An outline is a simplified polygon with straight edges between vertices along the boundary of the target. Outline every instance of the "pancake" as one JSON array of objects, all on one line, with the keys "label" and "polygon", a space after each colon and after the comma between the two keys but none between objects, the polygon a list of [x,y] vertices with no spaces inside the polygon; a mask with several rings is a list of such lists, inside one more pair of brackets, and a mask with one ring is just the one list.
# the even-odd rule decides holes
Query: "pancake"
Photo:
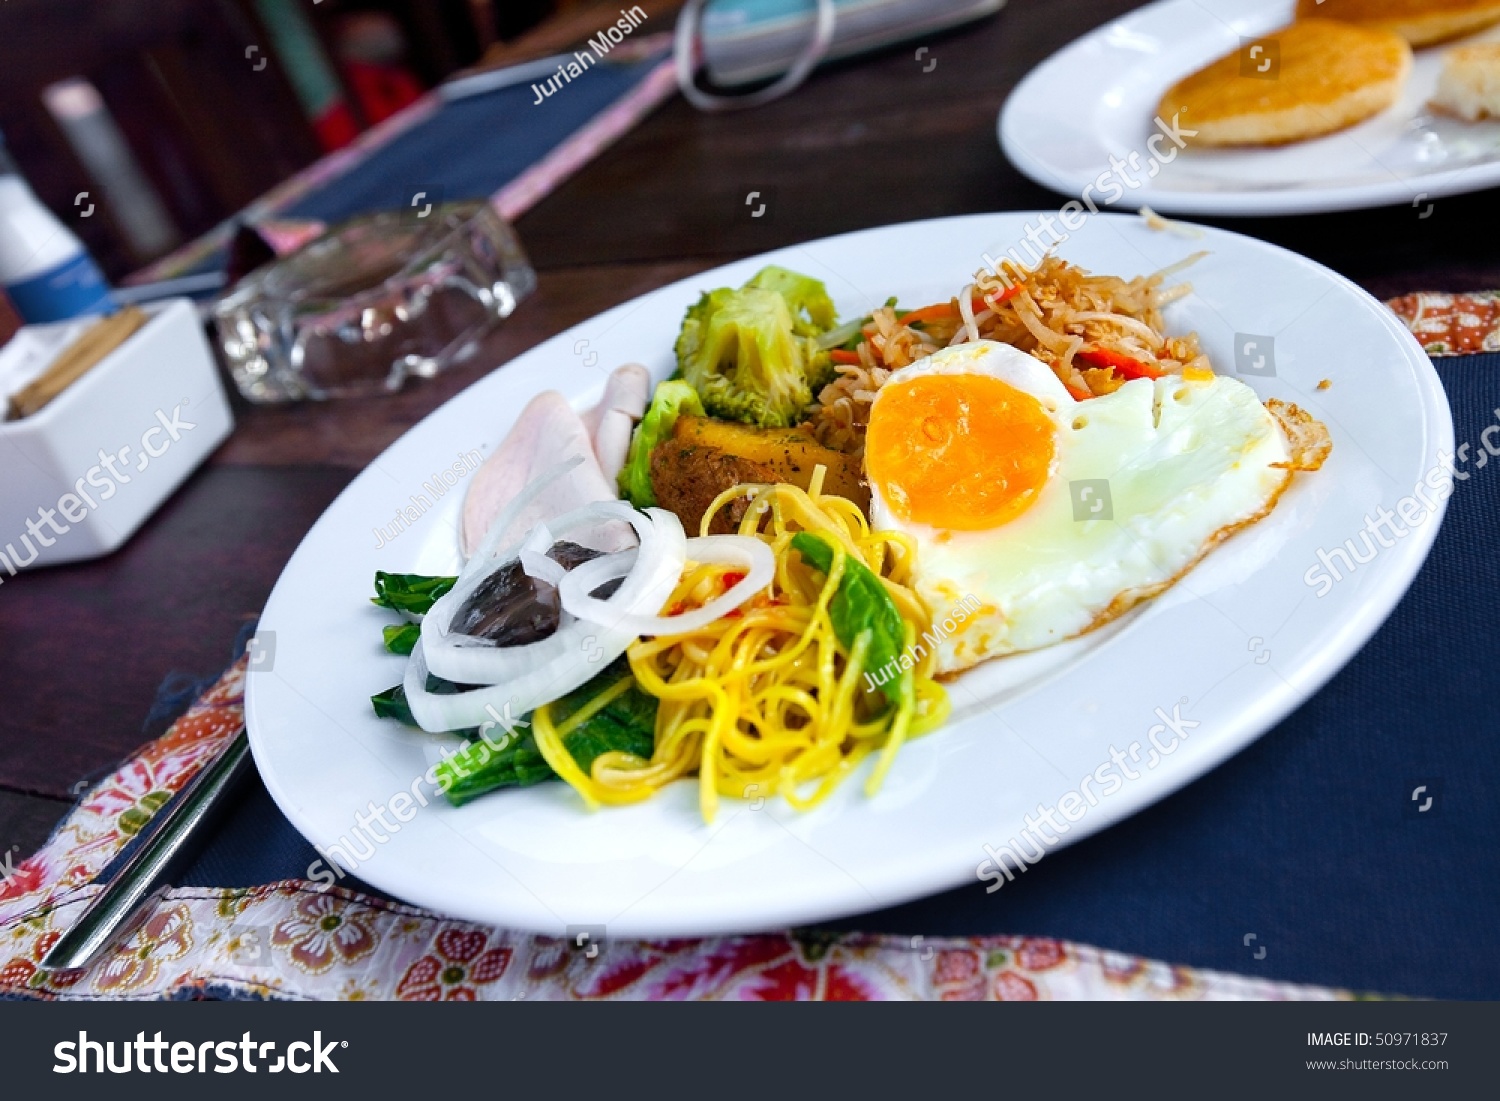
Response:
[{"label": "pancake", "polygon": [[1298,0],[1297,13],[1298,19],[1315,18],[1337,20],[1388,30],[1400,35],[1415,47],[1425,46],[1472,33],[1500,22],[1500,3],[1495,0],[1320,0]]},{"label": "pancake", "polygon": [[1500,117],[1500,43],[1484,43],[1453,48],[1444,55],[1443,68],[1436,93],[1431,103],[1434,110],[1470,121]]},{"label": "pancake", "polygon": [[1388,31],[1325,20],[1303,20],[1259,41],[1260,52],[1251,54],[1255,45],[1234,51],[1172,87],[1159,103],[1160,118],[1170,120],[1180,114],[1182,128],[1199,131],[1190,143],[1209,146],[1280,145],[1325,135],[1354,125],[1392,106],[1398,100],[1412,65],[1411,47],[1399,36]]}]

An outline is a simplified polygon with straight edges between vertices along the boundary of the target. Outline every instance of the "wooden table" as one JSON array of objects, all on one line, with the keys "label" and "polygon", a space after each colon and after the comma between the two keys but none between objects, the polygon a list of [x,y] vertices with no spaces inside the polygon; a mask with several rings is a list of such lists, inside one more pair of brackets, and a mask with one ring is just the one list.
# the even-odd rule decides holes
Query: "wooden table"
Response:
[{"label": "wooden table", "polygon": [[[237,407],[239,425],[230,440],[122,550],[97,562],[59,567],[3,581],[0,592],[0,849],[33,850],[66,809],[75,785],[122,758],[161,726],[143,723],[167,674],[215,675],[227,663],[236,633],[255,616],[298,541],[334,497],[370,459],[428,412],[490,370],[559,331],[626,299],[731,259],[821,236],[912,219],[985,211],[1057,208],[1064,199],[1027,181],[1003,159],[996,140],[995,119],[1007,93],[1031,67],[1087,29],[1134,6],[1124,0],[1016,0],[992,21],[933,40],[921,63],[908,46],[822,72],[792,98],[753,112],[708,117],[675,100],[522,219],[518,228],[540,272],[540,289],[469,363],[393,397],[281,408]],[[1500,265],[1491,246],[1492,193],[1439,201],[1428,217],[1409,207],[1307,218],[1224,220],[1219,224],[1308,254],[1384,297],[1413,290],[1500,288]],[[745,198],[753,190],[768,204],[766,215],[752,219]]]}]

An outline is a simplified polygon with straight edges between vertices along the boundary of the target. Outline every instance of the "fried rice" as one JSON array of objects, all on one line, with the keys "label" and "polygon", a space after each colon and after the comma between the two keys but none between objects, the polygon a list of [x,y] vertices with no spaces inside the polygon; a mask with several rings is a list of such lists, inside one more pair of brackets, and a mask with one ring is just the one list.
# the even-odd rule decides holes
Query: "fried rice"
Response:
[{"label": "fried rice", "polygon": [[871,404],[891,373],[947,346],[985,339],[1011,344],[1046,363],[1079,401],[1112,392],[1133,378],[1178,374],[1188,370],[1213,371],[1194,334],[1178,337],[1166,335],[1162,308],[1192,292],[1189,284],[1164,285],[1167,279],[1206,255],[1202,252],[1152,275],[1128,280],[1113,276],[1096,276],[1049,254],[1035,269],[1025,270],[1007,260],[996,269],[982,269],[952,302],[903,314],[889,306],[876,310],[863,328],[856,361],[839,363],[839,377],[822,390],[810,426],[823,445],[856,454],[862,452]]}]

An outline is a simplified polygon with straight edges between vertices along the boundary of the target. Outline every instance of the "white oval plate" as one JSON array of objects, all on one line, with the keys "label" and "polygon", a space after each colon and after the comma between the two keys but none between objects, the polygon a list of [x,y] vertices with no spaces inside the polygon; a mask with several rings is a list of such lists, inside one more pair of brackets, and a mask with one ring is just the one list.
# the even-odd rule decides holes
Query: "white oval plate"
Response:
[{"label": "white oval plate", "polygon": [[[1257,335],[1277,375],[1246,377],[1261,394],[1294,400],[1328,423],[1336,448],[1323,472],[1298,478],[1272,517],[1218,549],[1178,587],[1109,629],[1048,651],[988,664],[951,685],[956,715],[947,727],[904,748],[881,793],[868,800],[857,776],[814,812],[800,815],[776,800],[727,801],[712,826],[700,822],[694,783],[684,781],[647,804],[587,813],[571,789],[556,783],[490,796],[461,809],[391,800],[414,789],[425,799],[432,739],[371,715],[368,697],[400,681],[405,660],[382,652],[379,629],[391,619],[369,602],[374,571],[453,572],[465,452],[492,450],[531,395],[554,386],[585,407],[599,395],[608,368],[633,359],[666,376],[681,315],[703,289],[740,284],[769,261],[825,279],[843,317],[857,316],[893,294],[911,306],[950,297],[981,263],[1019,238],[1034,215],[1004,214],[927,221],[838,236],[725,266],[628,302],[540,345],[446,403],[375,460],[328,509],[293,556],[263,612],[262,668],[250,674],[245,709],[255,758],[269,792],[294,825],[318,847],[339,846],[360,878],[402,899],[455,916],[555,934],[572,925],[604,925],[610,935],[659,936],[759,930],[871,910],[975,880],[987,852],[1023,831],[1025,818],[1094,775],[1095,803],[1055,841],[1065,845],[1151,804],[1246,746],[1321,686],[1377,629],[1418,571],[1439,525],[1433,516],[1318,597],[1305,578],[1320,548],[1337,546],[1363,529],[1366,515],[1407,495],[1454,442],[1447,401],[1428,359],[1391,313],[1348,281],[1297,255],[1219,230],[1194,243],[1149,230],[1135,216],[1099,216],[1062,247],[1062,256],[1095,271],[1127,275],[1154,272],[1202,246],[1213,253],[1191,272],[1197,293],[1169,309],[1173,331],[1196,330],[1220,369],[1235,363],[1236,334]],[[1158,707],[1196,724],[1168,757],[1150,748]],[[1129,780],[1111,764],[1111,747],[1127,752],[1139,742]],[[411,526],[396,532],[395,515],[408,508]],[[446,468],[457,481],[450,489],[432,477]],[[394,536],[377,550],[377,527]]]},{"label": "white oval plate", "polygon": [[[1220,150],[1185,148],[1160,138],[1150,147],[1159,98],[1175,82],[1221,56],[1290,23],[1295,4],[1282,0],[1161,0],[1093,31],[1062,50],[1032,71],[1009,97],[998,120],[1001,145],[1015,167],[1042,185],[1076,198],[1092,186],[1094,203],[1136,209],[1144,204],[1164,213],[1243,216],[1302,214],[1400,204],[1420,208],[1434,199],[1500,185],[1500,122],[1468,123],[1435,115],[1425,106],[1436,90],[1444,45],[1418,51],[1412,74],[1399,104],[1366,122],[1331,136],[1276,148]],[[1472,40],[1498,37],[1493,29]]]}]

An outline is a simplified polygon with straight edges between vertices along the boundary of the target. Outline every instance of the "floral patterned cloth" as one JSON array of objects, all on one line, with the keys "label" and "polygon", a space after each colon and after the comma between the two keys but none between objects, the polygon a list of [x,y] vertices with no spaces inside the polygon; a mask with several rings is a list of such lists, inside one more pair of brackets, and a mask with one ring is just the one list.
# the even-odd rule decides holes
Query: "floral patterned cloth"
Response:
[{"label": "floral patterned cloth", "polygon": [[85,796],[40,852],[18,865],[0,884],[0,997],[95,1000],[210,997],[424,1001],[629,999],[842,1000],[1237,999],[1331,1000],[1350,997],[1339,992],[1190,969],[1048,939],[1009,937],[938,939],[797,933],[736,937],[572,944],[444,918],[419,909],[308,881],[285,881],[247,889],[180,888],[169,892],[134,934],[85,971],[45,972],[38,963],[96,890],[91,882],[152,816],[239,729],[245,668],[242,659],[173,726]]},{"label": "floral patterned cloth", "polygon": [[1417,293],[1391,300],[1388,305],[1409,327],[1430,356],[1465,355],[1500,351],[1500,291],[1466,294]]}]

